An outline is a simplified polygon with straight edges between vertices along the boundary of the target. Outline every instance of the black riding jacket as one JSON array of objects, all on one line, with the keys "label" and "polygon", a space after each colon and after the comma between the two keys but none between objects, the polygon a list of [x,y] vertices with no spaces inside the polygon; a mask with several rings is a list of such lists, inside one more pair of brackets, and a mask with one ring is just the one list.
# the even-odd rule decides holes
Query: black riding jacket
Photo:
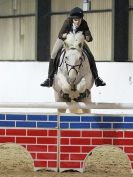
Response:
[{"label": "black riding jacket", "polygon": [[[64,23],[58,35],[58,38],[64,40],[63,38],[63,34],[66,33],[70,33],[68,32],[72,31],[72,29],[73,19],[69,17],[64,21]],[[89,40],[86,41],[89,42],[93,40],[92,36],[87,23],[83,18],[79,27],[78,27],[76,32],[81,31],[82,31],[86,39],[86,36],[89,36]]]}]

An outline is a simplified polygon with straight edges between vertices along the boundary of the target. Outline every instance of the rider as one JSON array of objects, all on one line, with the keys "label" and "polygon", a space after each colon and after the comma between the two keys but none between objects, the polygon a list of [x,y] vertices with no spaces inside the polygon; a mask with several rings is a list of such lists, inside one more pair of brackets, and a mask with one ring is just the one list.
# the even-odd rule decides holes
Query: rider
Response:
[{"label": "rider", "polygon": [[[93,39],[90,31],[86,21],[83,18],[84,14],[82,9],[78,7],[76,7],[71,10],[70,15],[65,21],[59,33],[58,37],[54,46],[51,54],[51,58],[49,64],[48,78],[42,83],[41,82],[41,86],[47,87],[51,87],[53,84],[54,75],[56,72],[58,67],[56,66],[55,65],[56,62],[55,61],[57,54],[62,47],[63,46],[63,42],[66,38],[67,34],[71,31],[71,32],[75,33],[79,31],[82,31],[85,37],[85,39],[87,42],[91,42]],[[95,81],[95,85],[98,87],[99,86],[105,86],[106,84],[98,75],[98,73],[95,62],[94,57],[89,48],[87,44],[85,43],[84,42],[84,47],[86,50],[89,60],[90,66],[92,73],[93,76]]]}]

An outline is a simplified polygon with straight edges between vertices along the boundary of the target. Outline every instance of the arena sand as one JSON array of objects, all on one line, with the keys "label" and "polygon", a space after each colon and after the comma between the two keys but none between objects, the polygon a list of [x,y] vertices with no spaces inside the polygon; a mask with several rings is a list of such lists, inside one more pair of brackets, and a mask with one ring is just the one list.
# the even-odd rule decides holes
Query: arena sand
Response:
[{"label": "arena sand", "polygon": [[45,170],[34,171],[33,161],[30,155],[24,148],[19,145],[17,145],[12,143],[8,143],[6,144],[0,144],[0,177],[133,177],[133,174],[131,174],[131,165],[127,156],[127,155],[122,152],[122,150],[113,146],[106,145],[104,146],[100,146],[96,148],[89,154],[85,160],[84,167],[85,172],[81,173],[73,171],[62,172],[62,173],[53,172]]}]

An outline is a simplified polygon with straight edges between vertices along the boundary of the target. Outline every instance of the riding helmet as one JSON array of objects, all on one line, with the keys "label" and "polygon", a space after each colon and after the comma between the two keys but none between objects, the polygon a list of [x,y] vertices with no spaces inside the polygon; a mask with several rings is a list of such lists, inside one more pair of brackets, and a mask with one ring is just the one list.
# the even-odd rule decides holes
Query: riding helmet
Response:
[{"label": "riding helmet", "polygon": [[83,16],[83,10],[81,8],[77,7],[73,8],[70,12],[70,17],[73,19],[78,19],[83,18],[84,14]]}]

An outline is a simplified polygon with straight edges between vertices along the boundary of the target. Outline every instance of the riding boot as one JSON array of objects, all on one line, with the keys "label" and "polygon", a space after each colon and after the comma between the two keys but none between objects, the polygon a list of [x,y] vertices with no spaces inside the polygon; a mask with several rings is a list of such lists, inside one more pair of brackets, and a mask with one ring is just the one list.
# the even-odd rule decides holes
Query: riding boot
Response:
[{"label": "riding boot", "polygon": [[98,75],[98,73],[95,61],[93,56],[91,52],[89,52],[89,54],[87,55],[89,55],[88,59],[90,64],[90,68],[95,81],[95,85],[98,87],[99,86],[105,86],[106,84]]},{"label": "riding boot", "polygon": [[54,61],[55,63],[54,59],[50,59],[49,66],[48,74],[48,78],[42,83],[40,85],[44,87],[52,87],[54,78],[54,74],[56,73],[56,67],[54,65]]}]

